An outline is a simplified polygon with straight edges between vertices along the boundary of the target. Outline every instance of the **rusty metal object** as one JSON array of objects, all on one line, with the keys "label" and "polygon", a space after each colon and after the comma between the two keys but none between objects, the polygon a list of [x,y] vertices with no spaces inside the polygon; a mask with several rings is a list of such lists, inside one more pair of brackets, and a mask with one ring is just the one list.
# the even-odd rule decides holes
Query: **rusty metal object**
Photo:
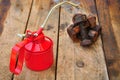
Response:
[{"label": "rusty metal object", "polygon": [[88,46],[92,44],[92,41],[89,39],[83,39],[85,40],[81,41],[80,45],[83,46]]},{"label": "rusty metal object", "polygon": [[72,22],[73,20],[74,26],[74,27],[79,25],[79,23],[83,23],[82,24],[84,23],[84,27],[86,27],[90,26],[90,25],[87,19],[87,16],[83,14],[75,14],[73,17]]},{"label": "rusty metal object", "polygon": [[88,37],[88,32],[87,27],[91,26],[90,25],[87,19],[87,16],[83,14],[76,14],[75,16],[74,14],[73,21],[74,25],[81,27],[80,28],[81,44],[82,46],[86,46],[91,44],[92,43],[90,39]]},{"label": "rusty metal object", "polygon": [[90,38],[92,41],[96,41],[98,36],[98,32],[93,30],[90,30],[88,34]]},{"label": "rusty metal object", "polygon": [[80,14],[75,14],[73,17],[72,22],[73,20],[73,24],[68,27],[67,30],[68,33],[71,38],[74,42],[80,41],[80,45],[83,46],[89,46],[90,45],[97,40],[97,38],[99,35],[101,31],[101,27],[97,25],[96,24],[96,17],[92,15],[89,15],[88,17],[84,14],[78,13]]},{"label": "rusty metal object", "polygon": [[88,18],[88,22],[90,23],[90,27],[93,28],[96,26],[96,17],[91,15],[89,15]]},{"label": "rusty metal object", "polygon": [[80,27],[78,26],[74,27],[73,26],[73,30],[75,33],[79,33],[80,31]]},{"label": "rusty metal object", "polygon": [[101,26],[97,25],[92,29],[98,32],[100,35],[101,32],[101,28],[102,30]]},{"label": "rusty metal object", "polygon": [[73,41],[74,42],[78,42],[79,40],[77,36],[78,33],[76,32],[79,31],[74,29],[76,28],[73,28],[73,24],[71,24],[67,29],[68,34]]},{"label": "rusty metal object", "polygon": [[86,15],[82,14],[76,14],[74,15],[72,20],[74,24],[81,22],[87,21],[87,19]]}]

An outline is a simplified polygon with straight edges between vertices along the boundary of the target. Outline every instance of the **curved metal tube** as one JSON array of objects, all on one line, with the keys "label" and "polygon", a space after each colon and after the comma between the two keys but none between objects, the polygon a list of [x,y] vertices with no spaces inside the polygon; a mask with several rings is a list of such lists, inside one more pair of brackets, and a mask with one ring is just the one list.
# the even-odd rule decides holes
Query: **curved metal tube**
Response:
[{"label": "curved metal tube", "polygon": [[54,9],[66,3],[71,5],[77,8],[80,8],[79,5],[76,4],[69,1],[63,1],[65,2],[61,2],[54,6],[49,12],[46,18],[43,23],[40,27],[43,28],[46,24],[50,16]]},{"label": "curved metal tube", "polygon": [[[66,3],[71,5],[77,8],[79,8],[81,7],[77,4],[73,3],[69,1],[64,1],[62,2],[61,2],[55,5],[49,12],[47,16],[42,25],[41,24],[39,31],[38,29],[38,33],[35,33],[34,36],[38,36],[40,28],[41,29],[43,29],[47,22],[50,16],[54,9],[64,4],[66,4]],[[19,37],[21,37],[25,36],[25,34],[18,34]]]}]

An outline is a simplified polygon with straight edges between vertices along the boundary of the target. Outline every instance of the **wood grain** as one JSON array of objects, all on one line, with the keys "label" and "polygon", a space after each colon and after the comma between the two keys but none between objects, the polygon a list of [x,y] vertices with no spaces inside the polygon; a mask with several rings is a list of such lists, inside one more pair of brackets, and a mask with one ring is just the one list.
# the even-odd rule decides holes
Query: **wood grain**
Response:
[{"label": "wood grain", "polygon": [[[103,53],[101,38],[99,37],[96,43],[89,47],[82,47],[81,48],[80,43],[73,43],[71,39],[69,37],[66,31],[66,27],[67,28],[69,24],[71,24],[72,17],[74,14],[75,13],[80,11],[75,11],[74,9],[70,9],[71,11],[66,10],[68,9],[63,9],[62,7],[61,14],[61,24],[60,28],[61,27],[59,35],[59,46],[58,55],[57,76],[57,80],[108,80],[107,70],[106,68],[104,56],[104,51]],[[82,12],[88,14],[92,14],[96,16],[97,17],[95,5],[94,0],[79,0],[81,4],[85,10],[83,10],[87,12]],[[66,8],[65,6],[64,8]]]},{"label": "wood grain", "polygon": [[[105,53],[107,65],[108,67],[108,69],[110,80],[120,80],[120,54],[119,50],[120,50],[119,46],[120,42],[119,40],[120,36],[120,31],[119,33],[120,27],[119,29],[120,22],[119,20],[120,16],[119,11],[120,11],[119,9],[120,5],[118,4],[120,4],[119,0],[113,0],[115,1],[109,0],[105,0],[101,1],[96,0],[97,10],[98,8],[98,13],[100,24],[102,27],[102,31],[103,45]],[[101,5],[103,6],[100,6]]]},{"label": "wood grain", "polygon": [[116,55],[115,60],[116,59],[114,63],[113,61],[113,64],[114,66],[110,68],[110,69],[113,71],[109,73],[111,74],[114,73],[114,77],[110,76],[111,78],[111,80],[119,80],[120,78],[120,57],[117,59],[116,58],[118,56],[120,56],[120,31],[119,32],[120,28],[119,25],[120,27],[120,0],[116,0],[112,1],[113,0],[108,0],[108,4],[109,8],[110,16],[113,29],[113,34],[114,34],[117,45],[116,48],[118,45],[118,48],[119,52],[113,55]]},{"label": "wood grain", "polygon": [[10,1],[11,0],[1,0],[0,3],[0,36],[2,34],[4,27],[4,22],[7,16],[7,14],[11,4]]},{"label": "wood grain", "polygon": [[120,30],[119,32],[120,28],[119,25],[120,27],[120,0],[114,0],[114,1],[112,0],[108,0],[108,3],[110,15],[112,25],[114,34],[115,35],[115,39],[117,43],[117,45],[119,48],[118,48],[120,52],[120,41],[119,42],[120,38]]},{"label": "wood grain", "polygon": [[[47,70],[35,72],[36,71],[31,71],[30,69],[26,68],[25,64],[22,72],[20,75],[14,77],[14,80],[54,80],[55,78],[55,68],[56,52],[57,36],[58,20],[58,18],[59,14],[58,9],[56,9],[51,16],[48,21],[46,27],[45,25],[44,33],[45,35],[50,37],[53,40],[54,44],[54,63],[52,67]],[[33,3],[31,12],[27,28],[28,30],[35,31],[41,26],[38,25],[41,25],[46,17],[48,13],[48,12],[55,3],[53,1],[49,0],[34,0]]]},{"label": "wood grain", "polygon": [[[0,7],[0,11],[1,10],[3,10],[3,13],[0,13],[1,17],[0,18],[1,21],[5,21],[3,22],[5,23],[0,23],[1,24],[5,25],[4,26],[4,30],[3,30],[1,35],[0,38],[0,80],[11,80],[12,74],[13,73],[10,73],[9,69],[9,65],[10,53],[12,46],[16,44],[14,43],[16,43],[21,40],[17,35],[17,33],[23,33],[25,28],[25,27],[28,17],[29,12],[31,1],[32,0],[22,2],[24,1],[20,0],[19,1],[19,2],[15,0],[10,0],[12,1],[6,0],[3,1],[5,2],[0,5],[4,5],[4,9],[1,9],[3,7]],[[8,7],[9,5],[10,7],[10,8],[8,12],[6,14],[6,10]],[[3,20],[3,16],[5,19]],[[11,7],[10,5],[11,3]],[[6,5],[6,8],[5,7]],[[1,15],[2,14],[4,15]]]}]

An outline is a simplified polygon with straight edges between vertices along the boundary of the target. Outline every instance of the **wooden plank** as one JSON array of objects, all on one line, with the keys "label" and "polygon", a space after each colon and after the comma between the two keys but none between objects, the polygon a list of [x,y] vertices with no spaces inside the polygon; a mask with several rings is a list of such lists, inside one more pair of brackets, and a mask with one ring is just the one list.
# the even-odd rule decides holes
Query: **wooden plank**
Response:
[{"label": "wooden plank", "polygon": [[120,38],[120,30],[119,32],[120,28],[119,25],[120,27],[120,9],[119,11],[120,7],[120,0],[113,0],[115,1],[111,0],[108,0],[109,9],[111,21],[113,29],[114,35],[115,35],[115,39],[117,43],[117,45],[119,48],[120,51],[120,40],[119,42]]},{"label": "wooden plank", "polygon": [[[14,78],[14,80],[54,80],[55,78],[55,68],[56,52],[57,36],[58,19],[59,14],[58,10],[59,9],[55,10],[48,21],[46,26],[45,27],[44,33],[45,35],[50,37],[50,39],[51,37],[54,43],[54,63],[52,67],[47,70],[38,72],[32,71],[30,69],[26,68],[25,64],[23,70],[21,74],[17,76],[17,74]],[[28,23],[27,29],[28,29],[32,31],[36,31],[40,26],[38,25],[42,24],[48,13],[48,12],[55,3],[51,0],[34,0],[31,13],[29,22]]]},{"label": "wooden plank", "polygon": [[[66,31],[66,27],[70,24],[72,23],[72,17],[75,12],[71,7],[70,10],[72,11],[67,11],[67,10],[62,8],[61,13],[61,22],[59,37],[59,46],[58,55],[57,76],[57,80],[108,80],[108,78],[106,66],[104,56],[104,51],[103,53],[101,38],[99,37],[96,43],[91,46],[87,48],[80,46],[80,43],[73,43],[71,39],[69,37]],[[84,9],[87,13],[85,14],[92,14],[96,16],[97,17],[96,9],[95,5],[94,0],[79,0]],[[79,12],[78,10],[77,12]],[[71,12],[73,13],[70,13]]]},{"label": "wooden plank", "polygon": [[2,34],[4,27],[4,22],[7,16],[8,12],[9,9],[11,4],[10,1],[11,0],[5,0],[7,1],[1,0],[0,3],[0,36]]},{"label": "wooden plank", "polygon": [[105,53],[107,65],[108,67],[108,69],[110,80],[120,80],[120,67],[119,69],[120,65],[120,44],[119,46],[120,42],[119,40],[120,38],[120,31],[119,33],[120,27],[119,29],[120,24],[119,17],[120,19],[119,9],[120,5],[118,4],[120,4],[119,0],[113,0],[115,1],[110,0],[106,0],[100,1],[100,0],[98,1],[96,0],[97,10],[98,8],[98,13],[100,24],[103,28],[102,31],[103,45]]},{"label": "wooden plank", "polygon": [[[23,33],[25,28],[26,23],[28,18],[29,11],[31,3],[31,0],[27,1],[17,0],[18,1],[14,0],[0,0],[0,32],[2,32],[1,36],[0,37],[0,65],[1,63],[0,68],[0,80],[11,80],[12,74],[13,73],[10,73],[9,69],[9,65],[10,53],[12,46],[16,43],[21,40],[16,34],[19,33]],[[10,7],[10,9],[8,8]],[[8,10],[9,9],[9,12]]]}]

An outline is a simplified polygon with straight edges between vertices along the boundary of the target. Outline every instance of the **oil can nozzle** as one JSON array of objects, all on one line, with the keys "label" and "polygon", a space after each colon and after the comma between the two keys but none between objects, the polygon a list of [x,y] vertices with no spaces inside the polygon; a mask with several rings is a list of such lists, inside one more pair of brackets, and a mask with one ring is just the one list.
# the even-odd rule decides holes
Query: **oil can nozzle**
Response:
[{"label": "oil can nozzle", "polygon": [[[55,5],[49,12],[47,16],[42,25],[40,25],[40,27],[36,33],[35,32],[34,36],[38,36],[42,31],[48,20],[51,15],[51,14],[53,11],[55,9],[60,6],[64,4],[69,4],[75,7],[76,8],[80,9],[81,7],[77,4],[73,3],[69,1],[65,1],[61,2]],[[18,36],[23,37],[21,36],[25,37],[27,35],[23,34],[18,34]]]}]

